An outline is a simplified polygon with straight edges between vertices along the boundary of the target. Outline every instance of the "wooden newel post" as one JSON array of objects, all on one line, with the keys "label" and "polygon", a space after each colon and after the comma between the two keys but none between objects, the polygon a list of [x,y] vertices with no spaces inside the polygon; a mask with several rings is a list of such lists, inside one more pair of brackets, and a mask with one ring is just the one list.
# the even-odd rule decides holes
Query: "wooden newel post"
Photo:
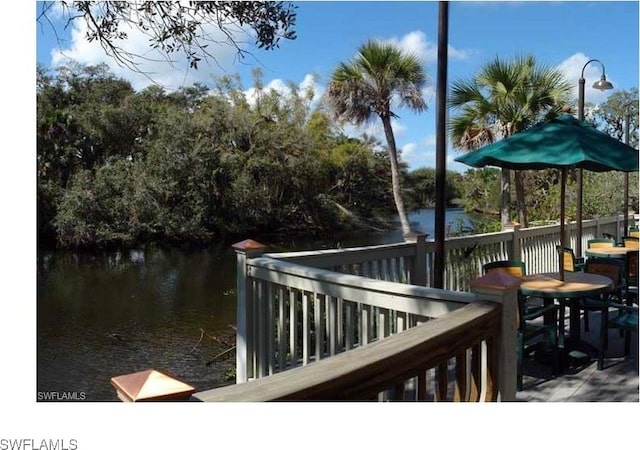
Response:
[{"label": "wooden newel post", "polygon": [[499,371],[499,393],[501,401],[514,401],[517,387],[517,315],[518,291],[521,280],[508,274],[496,271],[485,275],[470,282],[471,291],[477,294],[483,300],[494,301],[503,305],[502,312],[502,326],[499,350],[500,354]]},{"label": "wooden newel post", "polygon": [[404,236],[405,242],[414,242],[416,250],[415,257],[415,261],[412,273],[411,274],[411,284],[426,287],[427,280],[426,271],[426,238],[427,234],[414,232],[412,232]]},{"label": "wooden newel post", "polygon": [[512,233],[512,244],[511,251],[509,257],[511,259],[518,260],[522,260],[522,252],[520,242],[520,236],[518,232],[521,228],[521,224],[515,221],[511,221],[504,224],[503,229],[504,231],[508,231]]},{"label": "wooden newel post", "polygon": [[263,254],[267,247],[259,242],[249,239],[237,243],[232,246],[235,249],[237,258],[236,287],[236,295],[237,311],[236,318],[237,322],[236,341],[236,383],[243,383],[248,381],[249,375],[253,370],[254,341],[253,336],[254,331],[251,325],[253,322],[253,301],[252,290],[247,271],[247,259],[257,257]]}]

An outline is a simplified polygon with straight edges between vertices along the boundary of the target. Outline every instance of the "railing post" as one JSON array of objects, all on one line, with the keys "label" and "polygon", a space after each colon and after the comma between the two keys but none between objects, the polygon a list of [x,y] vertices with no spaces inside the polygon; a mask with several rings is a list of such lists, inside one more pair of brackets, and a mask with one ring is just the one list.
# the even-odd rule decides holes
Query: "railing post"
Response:
[{"label": "railing post", "polygon": [[502,324],[499,350],[500,354],[499,371],[499,393],[501,401],[515,401],[517,382],[517,311],[518,291],[521,280],[518,278],[505,273],[495,271],[487,274],[470,282],[471,290],[484,300],[494,301],[503,305],[502,312]]},{"label": "railing post", "polygon": [[505,223],[503,227],[505,231],[511,232],[512,238],[512,244],[510,253],[509,258],[513,260],[522,260],[522,253],[519,233],[518,232],[521,226],[518,222],[512,221]]},{"label": "railing post", "polygon": [[237,311],[236,316],[237,320],[236,329],[236,383],[242,383],[248,381],[249,374],[253,372],[253,354],[255,349],[252,311],[254,302],[251,285],[247,272],[247,259],[256,257],[262,255],[267,247],[260,243],[250,239],[247,239],[232,246],[236,252],[236,295]]},{"label": "railing post", "polygon": [[426,273],[426,234],[422,233],[412,232],[405,236],[405,241],[415,243],[415,259],[411,276],[411,284],[426,287],[427,278]]},{"label": "railing post", "polygon": [[[627,213],[624,214],[616,216],[616,242],[622,242],[622,238],[625,234],[626,236],[625,225],[625,214],[629,214]],[[621,229],[622,231],[622,236],[621,233]]]},{"label": "railing post", "polygon": [[[602,236],[601,231],[601,221],[600,217],[595,219],[596,223],[596,229],[594,237],[597,238],[601,237]],[[581,254],[580,256],[582,256]]]}]

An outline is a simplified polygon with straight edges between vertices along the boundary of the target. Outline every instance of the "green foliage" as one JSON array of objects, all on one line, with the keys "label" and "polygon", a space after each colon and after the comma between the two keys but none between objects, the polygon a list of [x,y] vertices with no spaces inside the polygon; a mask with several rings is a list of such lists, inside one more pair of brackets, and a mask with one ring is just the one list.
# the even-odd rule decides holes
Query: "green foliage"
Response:
[{"label": "green foliage", "polygon": [[483,168],[481,169],[469,169],[462,177],[460,189],[461,193],[460,197],[461,205],[468,214],[474,213],[488,215],[498,215],[500,207],[500,173],[499,169],[493,168]]},{"label": "green foliage", "polygon": [[[598,173],[583,171],[583,217],[605,217],[623,212],[624,198],[624,174],[619,172],[612,172]],[[639,189],[638,184],[638,172],[629,174],[629,207],[635,211],[639,211],[638,198]]]},{"label": "green foliage", "polygon": [[595,118],[601,129],[611,136],[621,141],[626,142],[626,138],[625,134],[627,126],[627,116],[629,120],[629,145],[638,149],[638,121],[639,117],[638,106],[638,88],[633,88],[627,91],[616,91],[611,94],[605,102],[600,105],[595,111]]},{"label": "green foliage", "polygon": [[107,246],[117,243],[129,244],[132,239],[129,198],[128,193],[131,189],[130,176],[131,164],[126,161],[121,160],[103,165],[95,172],[88,170],[82,170],[75,173],[71,179],[70,186],[65,192],[60,202],[54,223],[57,232],[58,240],[63,246],[69,246],[78,247],[91,245],[96,246]]},{"label": "green foliage", "polygon": [[[337,133],[338,126],[324,110],[311,110],[309,92],[263,90],[250,103],[237,76],[216,79],[213,90],[199,84],[170,94],[155,86],[137,93],[102,67],[83,67],[71,64],[61,68],[55,77],[40,67],[37,74],[37,177],[38,242],[55,241],[60,247],[124,246],[147,242],[202,243],[262,233],[291,233],[318,234],[385,225],[394,214],[389,154],[367,135],[354,139]],[[445,191],[447,206],[460,205],[470,214],[481,212],[490,223],[477,222],[476,229],[489,230],[500,206],[500,171],[488,168],[460,174],[448,173]],[[557,171],[527,171],[522,174],[527,189],[526,204],[532,220],[556,220],[559,209],[559,179]],[[614,214],[622,209],[623,173],[585,174],[584,217]],[[435,171],[427,168],[409,172],[400,165],[405,200],[411,208],[430,207],[435,196]],[[567,208],[569,215],[575,212],[575,178],[569,178]],[[631,208],[638,210],[638,174],[631,174]],[[257,73],[254,90],[262,84]]]},{"label": "green foliage", "polygon": [[426,71],[416,54],[404,53],[397,45],[370,40],[359,47],[356,57],[352,61],[340,63],[333,72],[327,90],[326,98],[336,120],[349,122],[359,125],[380,118],[384,129],[391,171],[393,197],[401,224],[402,230],[405,235],[411,232],[405,209],[401,184],[401,171],[391,119],[398,116],[391,108],[394,99],[397,99],[400,107],[406,107],[417,112],[423,111],[427,106],[422,94],[422,90],[426,84],[427,78]]},{"label": "green foliage", "polygon": [[[431,208],[435,206],[436,196],[436,171],[432,168],[420,168],[406,174],[404,178],[404,189],[405,203],[410,211],[421,208]],[[447,207],[453,207],[459,205],[462,194],[461,188],[463,178],[458,172],[448,171],[446,175],[445,194],[445,203]]]},{"label": "green foliage", "polygon": [[[451,108],[459,113],[449,121],[449,131],[454,147],[470,151],[526,129],[545,119],[550,118],[559,113],[568,100],[571,87],[559,70],[539,64],[532,55],[517,57],[511,60],[504,60],[497,57],[488,63],[471,78],[454,81],[448,102]],[[519,170],[514,173],[516,189],[518,220],[525,225],[528,219],[522,174]],[[511,174],[505,169],[503,173],[503,189],[500,209],[503,222],[509,221],[511,208],[510,193]]]},{"label": "green foliage", "polygon": [[40,67],[38,74],[38,230],[40,239],[55,237],[59,247],[127,245],[149,241],[205,243],[214,239],[254,233],[279,233],[288,232],[321,233],[350,229],[387,220],[392,214],[388,157],[375,150],[376,144],[367,139],[350,139],[335,133],[336,126],[325,112],[310,110],[311,93],[292,88],[289,93],[261,90],[260,73],[255,74],[255,102],[249,102],[236,76],[217,79],[214,90],[198,85],[169,94],[156,87],[136,92],[101,68],[83,67],[71,64],[60,68],[59,77],[50,76]]},{"label": "green foliage", "polygon": [[223,379],[225,382],[234,381],[236,380],[236,371],[235,367],[231,367],[231,368],[226,369],[223,375]]}]

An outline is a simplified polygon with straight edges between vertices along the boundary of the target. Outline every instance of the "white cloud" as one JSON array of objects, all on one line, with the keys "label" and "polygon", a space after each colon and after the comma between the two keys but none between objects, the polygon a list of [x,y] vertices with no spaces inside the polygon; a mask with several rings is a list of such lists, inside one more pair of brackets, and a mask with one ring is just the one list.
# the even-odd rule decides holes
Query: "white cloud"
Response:
[{"label": "white cloud", "polygon": [[401,154],[402,158],[406,160],[408,158],[410,158],[417,148],[417,144],[413,142],[409,142],[411,143],[404,144],[401,148]]},{"label": "white cloud", "polygon": [[[598,104],[606,100],[612,91],[601,91],[592,88],[592,85],[599,80],[602,74],[602,66],[597,62],[591,62],[585,67],[590,58],[582,53],[576,53],[560,63],[557,67],[565,76],[568,82],[573,84],[573,95],[576,100],[578,97],[578,85],[584,69],[585,89],[585,103],[589,103]],[[615,87],[615,82],[607,76],[607,78]]]},{"label": "white cloud", "polygon": [[[368,123],[358,126],[351,124],[345,124],[343,127],[342,132],[349,137],[359,137],[365,134],[374,138],[386,147],[386,139],[381,121],[376,118]],[[397,146],[400,140],[406,135],[407,127],[395,119],[392,119],[392,126]]]},{"label": "white cloud", "polygon": [[[211,60],[209,64],[204,61],[200,62],[198,70],[189,69],[188,64],[181,53],[175,53],[169,56],[159,50],[151,49],[148,36],[136,29],[132,28],[127,29],[127,39],[117,42],[123,51],[140,56],[135,58],[140,72],[118,65],[114,58],[107,55],[98,42],[89,42],[86,38],[87,24],[82,20],[76,20],[71,23],[70,42],[67,48],[53,50],[52,55],[52,66],[60,65],[67,59],[72,59],[82,64],[88,65],[107,64],[116,76],[129,80],[135,90],[140,90],[154,83],[158,84],[168,90],[174,90],[182,86],[188,86],[197,81],[207,85],[211,80],[211,73],[220,74],[231,72],[238,57],[236,49],[229,45],[221,44],[215,48],[214,55],[215,61]],[[218,36],[221,43],[226,39],[217,28],[212,27],[208,30],[214,38]],[[238,29],[234,37],[240,43],[246,35],[242,30]],[[174,58],[175,62],[168,59]]]},{"label": "white cloud", "polygon": [[[437,62],[437,44],[428,40],[426,34],[421,31],[413,31],[399,38],[396,37],[384,40],[384,42],[389,42],[398,45],[404,52],[414,54],[422,60],[426,62]],[[448,48],[448,55],[450,58],[463,60],[469,57],[470,51],[462,49],[457,49],[449,45]]]},{"label": "white cloud", "polygon": [[[299,96],[304,97],[307,95],[307,91],[310,90],[313,94],[313,98],[311,104],[312,109],[319,101],[324,91],[324,87],[318,84],[315,76],[311,74],[307,74],[301,82],[297,86]],[[281,94],[285,99],[293,94],[292,93],[289,84],[280,79],[274,79],[264,86],[261,92],[266,93],[273,90]],[[254,106],[258,95],[258,91],[253,87],[245,90],[245,97],[250,105]]]},{"label": "white cloud", "polygon": [[435,147],[436,143],[436,134],[430,134],[426,136],[424,140],[425,144],[429,147]]}]

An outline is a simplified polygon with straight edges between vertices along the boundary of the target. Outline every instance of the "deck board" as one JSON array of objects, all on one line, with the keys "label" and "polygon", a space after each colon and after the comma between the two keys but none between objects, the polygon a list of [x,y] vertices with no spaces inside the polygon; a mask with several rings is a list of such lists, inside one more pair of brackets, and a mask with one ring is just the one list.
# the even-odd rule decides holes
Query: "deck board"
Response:
[{"label": "deck board", "polygon": [[[555,377],[551,377],[550,369],[546,366],[533,361],[526,361],[524,368],[524,389],[516,394],[516,400],[522,402],[639,402],[638,338],[637,334],[633,334],[630,356],[623,358],[623,339],[616,330],[609,330],[609,347],[606,353],[604,369],[599,372],[596,368],[596,361],[592,360],[569,372]],[[587,333],[582,329],[582,339],[597,347],[597,338],[599,331],[599,314],[591,312],[590,317],[590,331]]]}]

